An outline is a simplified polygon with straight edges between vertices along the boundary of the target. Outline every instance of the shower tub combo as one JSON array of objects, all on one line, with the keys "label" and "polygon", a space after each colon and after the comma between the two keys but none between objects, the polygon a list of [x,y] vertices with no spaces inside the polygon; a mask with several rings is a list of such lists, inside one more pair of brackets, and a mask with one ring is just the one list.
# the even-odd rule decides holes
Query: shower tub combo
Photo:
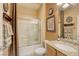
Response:
[{"label": "shower tub combo", "polygon": [[[19,51],[19,56],[33,56],[36,54],[34,53],[35,49],[36,49],[40,47],[42,47],[41,33],[41,25],[40,27],[41,24],[39,19],[27,18],[19,18],[17,22],[17,28],[18,34],[17,34],[19,42],[18,41],[19,45],[18,47]],[[38,49],[41,50],[45,50],[43,49]],[[38,52],[37,50],[36,52]]]}]

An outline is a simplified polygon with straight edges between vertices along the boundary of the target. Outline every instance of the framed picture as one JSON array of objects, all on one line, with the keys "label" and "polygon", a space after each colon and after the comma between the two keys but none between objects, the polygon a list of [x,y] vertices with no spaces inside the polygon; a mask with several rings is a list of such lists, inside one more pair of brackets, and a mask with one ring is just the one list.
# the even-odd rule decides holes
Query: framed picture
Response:
[{"label": "framed picture", "polygon": [[46,27],[47,31],[51,32],[55,32],[55,15],[48,17],[46,21]]},{"label": "framed picture", "polygon": [[66,19],[67,24],[68,23],[71,23],[73,20],[71,16],[68,16]]}]

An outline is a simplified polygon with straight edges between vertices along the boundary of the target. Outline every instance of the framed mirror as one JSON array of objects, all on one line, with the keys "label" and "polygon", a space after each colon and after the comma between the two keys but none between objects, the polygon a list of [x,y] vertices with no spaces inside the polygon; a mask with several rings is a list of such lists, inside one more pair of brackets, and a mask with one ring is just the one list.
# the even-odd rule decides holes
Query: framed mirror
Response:
[{"label": "framed mirror", "polygon": [[63,3],[60,5],[58,5],[60,13],[60,25],[61,31],[60,29],[61,35],[60,33],[61,37],[68,39],[66,40],[73,40],[71,41],[76,40],[77,40],[77,27],[78,29],[77,24],[77,15],[79,15],[79,4],[77,3],[69,3],[68,2],[68,6],[64,7],[65,4],[67,4],[67,3]]}]

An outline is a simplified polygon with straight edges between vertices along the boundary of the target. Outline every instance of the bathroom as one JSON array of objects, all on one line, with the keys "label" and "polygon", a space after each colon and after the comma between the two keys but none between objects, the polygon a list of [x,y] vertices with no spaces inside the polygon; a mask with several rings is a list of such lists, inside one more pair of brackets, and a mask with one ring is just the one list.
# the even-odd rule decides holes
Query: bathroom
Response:
[{"label": "bathroom", "polygon": [[[2,6],[4,10],[3,13],[3,22],[4,20],[3,25],[4,23],[3,30],[4,39],[3,41],[2,39],[3,43],[0,47],[2,47],[3,50],[1,50],[0,55],[5,56],[79,56],[79,41],[78,37],[79,37],[78,31],[79,29],[78,25],[79,21],[79,3],[4,3],[0,5],[1,6]],[[10,27],[10,33],[9,31],[10,35],[10,39],[7,39],[12,41],[10,42],[7,42],[5,38],[5,36],[8,34],[5,34],[8,29],[6,29],[6,27]],[[6,25],[7,23],[8,25],[8,26]],[[0,42],[1,44],[1,40]],[[7,44],[5,44],[6,42]],[[7,43],[11,43],[9,44]],[[5,40],[5,43],[4,42]]]}]

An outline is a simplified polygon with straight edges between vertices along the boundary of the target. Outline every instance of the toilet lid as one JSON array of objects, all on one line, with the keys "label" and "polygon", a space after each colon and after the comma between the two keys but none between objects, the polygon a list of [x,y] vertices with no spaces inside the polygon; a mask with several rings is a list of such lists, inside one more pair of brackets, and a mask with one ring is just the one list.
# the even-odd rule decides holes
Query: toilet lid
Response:
[{"label": "toilet lid", "polygon": [[37,48],[35,51],[35,53],[39,54],[43,54],[47,51],[46,50],[45,48]]}]

